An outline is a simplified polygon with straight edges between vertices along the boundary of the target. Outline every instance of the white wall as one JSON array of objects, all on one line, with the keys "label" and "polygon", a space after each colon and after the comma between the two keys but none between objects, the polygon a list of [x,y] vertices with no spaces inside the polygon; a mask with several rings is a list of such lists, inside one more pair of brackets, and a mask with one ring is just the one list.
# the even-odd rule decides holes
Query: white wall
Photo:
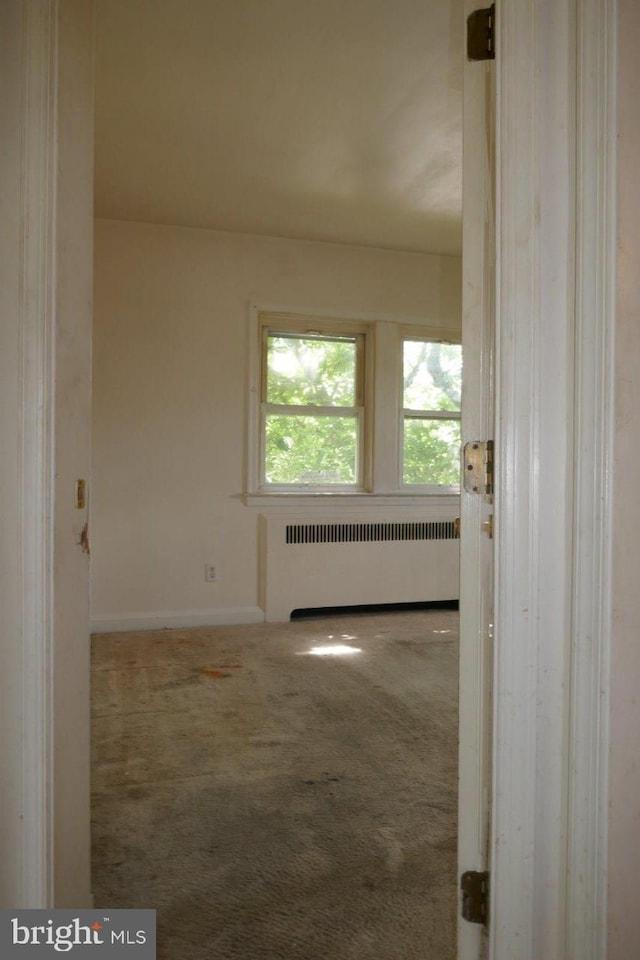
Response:
[{"label": "white wall", "polygon": [[[149,624],[149,615],[160,614],[160,621],[176,623],[189,612],[193,622],[244,620],[258,616],[258,509],[241,502],[245,481],[244,456],[248,302],[318,311],[417,320],[457,333],[460,327],[460,259],[114,221],[97,221],[95,239],[94,401],[93,486],[91,509],[92,569],[92,618],[102,630],[124,620]],[[219,565],[219,581],[206,584],[203,565],[208,561]]]},{"label": "white wall", "polygon": [[609,889],[608,960],[636,960],[640,950],[640,912],[637,905],[637,878],[640,841],[640,515],[638,509],[640,414],[640,201],[640,76],[637,47],[640,36],[640,7],[635,0],[618,0],[618,288],[616,338],[616,387],[613,501],[613,613],[611,683],[609,867]]}]

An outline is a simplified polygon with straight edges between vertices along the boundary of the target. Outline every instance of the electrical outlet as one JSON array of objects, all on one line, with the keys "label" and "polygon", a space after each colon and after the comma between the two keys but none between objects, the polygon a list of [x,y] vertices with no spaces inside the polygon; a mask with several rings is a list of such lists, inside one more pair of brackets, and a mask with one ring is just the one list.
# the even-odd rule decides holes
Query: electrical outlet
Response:
[{"label": "electrical outlet", "polygon": [[205,564],[205,580],[208,582],[215,582],[218,578],[218,567],[214,564]]}]

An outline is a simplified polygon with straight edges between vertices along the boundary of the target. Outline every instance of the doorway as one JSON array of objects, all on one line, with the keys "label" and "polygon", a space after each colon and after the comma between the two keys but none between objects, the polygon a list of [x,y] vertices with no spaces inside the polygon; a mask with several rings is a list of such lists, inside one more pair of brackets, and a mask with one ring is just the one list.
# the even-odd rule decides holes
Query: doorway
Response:
[{"label": "doorway", "polygon": [[[255,570],[271,586],[276,578],[259,537],[273,537],[273,515],[336,522],[382,521],[402,527],[410,522],[451,523],[459,514],[457,485],[423,475],[405,484],[399,467],[410,460],[401,443],[435,423],[440,432],[457,423],[451,391],[438,401],[398,403],[398,360],[401,344],[459,338],[461,317],[460,226],[461,6],[409,2],[403,11],[386,3],[368,4],[364,22],[361,4],[301,10],[298,3],[281,3],[266,16],[264,5],[240,4],[214,12],[200,3],[186,22],[182,6],[168,4],[152,23],[132,4],[97,4],[95,332],[94,336],[93,617],[97,631],[194,626],[256,619],[270,607],[255,596]],[[361,474],[352,499],[315,489],[275,491],[242,486],[243,459],[260,447],[247,432],[243,380],[253,343],[246,316],[248,300],[272,306],[280,326],[301,322],[317,341],[329,320],[336,326],[354,320],[371,386],[353,407],[365,406]],[[367,540],[360,563],[334,577],[333,591],[352,578],[351,600],[373,574],[364,571],[364,554],[394,549],[393,558],[376,562],[398,584],[388,600],[404,600],[406,583],[419,567],[411,561],[400,569],[401,554],[424,544],[404,539],[395,544]],[[350,545],[336,542],[332,561],[309,559],[314,571],[301,579],[318,589]],[[426,586],[441,577],[450,559],[437,557],[457,542],[432,539],[433,557],[422,575]],[[278,441],[292,447],[298,438],[290,428]],[[216,568],[215,581],[204,580],[204,567]],[[197,133],[200,152],[184,150]],[[162,180],[171,169],[183,174]]]}]

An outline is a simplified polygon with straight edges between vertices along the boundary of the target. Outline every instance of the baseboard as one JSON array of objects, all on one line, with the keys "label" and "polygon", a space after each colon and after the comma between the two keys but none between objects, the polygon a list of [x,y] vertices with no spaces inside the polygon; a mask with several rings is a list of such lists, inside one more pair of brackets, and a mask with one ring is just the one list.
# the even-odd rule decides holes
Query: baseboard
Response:
[{"label": "baseboard", "polygon": [[182,628],[242,624],[262,623],[265,619],[264,611],[258,607],[235,607],[176,611],[161,611],[146,613],[134,613],[99,615],[91,619],[91,631],[98,634],[115,632],[157,630],[167,628]]}]

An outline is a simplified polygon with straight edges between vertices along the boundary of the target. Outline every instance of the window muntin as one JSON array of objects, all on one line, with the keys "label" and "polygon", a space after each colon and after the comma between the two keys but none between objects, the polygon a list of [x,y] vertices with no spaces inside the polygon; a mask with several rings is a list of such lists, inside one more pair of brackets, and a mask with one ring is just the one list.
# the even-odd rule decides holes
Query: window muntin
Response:
[{"label": "window muntin", "polygon": [[362,489],[364,423],[364,336],[359,333],[339,335],[323,331],[274,330],[266,327],[263,333],[262,423],[262,487],[269,489],[344,489]]},{"label": "window muntin", "polygon": [[402,456],[402,485],[407,486],[458,486],[460,481],[460,416],[462,373],[462,349],[460,344],[405,338],[403,342],[402,363],[402,430],[401,434]]}]

